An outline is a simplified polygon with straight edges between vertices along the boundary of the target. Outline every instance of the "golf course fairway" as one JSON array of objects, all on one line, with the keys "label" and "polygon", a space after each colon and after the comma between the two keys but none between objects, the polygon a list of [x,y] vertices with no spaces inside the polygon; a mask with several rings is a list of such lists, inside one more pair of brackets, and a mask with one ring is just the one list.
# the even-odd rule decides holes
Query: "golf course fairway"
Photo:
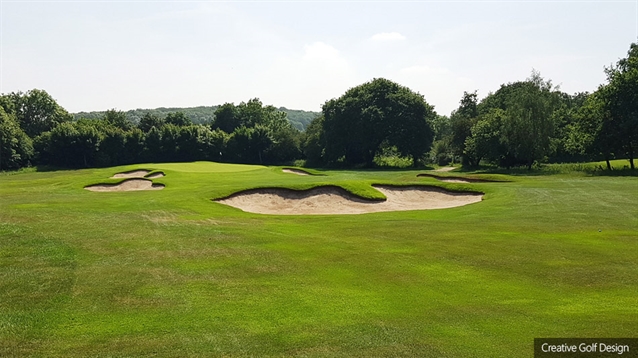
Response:
[{"label": "golf course fairway", "polygon": [[[127,357],[131,356],[190,357],[297,356],[314,357],[532,357],[534,337],[635,337],[638,330],[638,181],[636,176],[602,176],[576,172],[505,175],[454,172],[454,177],[465,176],[491,181],[447,182],[431,176],[417,176],[429,170],[308,170],[307,175],[294,175],[289,168],[202,162],[186,163],[153,163],[95,169],[0,173],[0,357]],[[319,187],[330,187],[363,200],[382,202],[386,197],[378,189],[390,187],[429,188],[438,192],[479,194],[480,199],[462,206],[430,210],[391,211],[348,215],[284,215],[251,213],[215,201],[243,191],[274,188],[306,191]],[[113,186],[129,179],[160,190],[94,192],[84,189],[95,184]],[[135,173],[139,178],[112,177],[119,173]]]}]

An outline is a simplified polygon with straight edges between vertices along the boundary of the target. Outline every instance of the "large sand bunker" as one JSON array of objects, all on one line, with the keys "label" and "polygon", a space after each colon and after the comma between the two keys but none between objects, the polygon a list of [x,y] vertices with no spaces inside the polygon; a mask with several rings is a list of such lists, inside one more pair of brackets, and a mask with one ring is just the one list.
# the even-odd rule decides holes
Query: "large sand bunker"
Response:
[{"label": "large sand bunker", "polygon": [[447,191],[440,188],[420,186],[403,186],[405,187],[375,185],[374,187],[385,195],[387,200],[379,201],[360,198],[339,187],[327,186],[301,191],[277,188],[257,189],[243,191],[215,201],[238,208],[244,211],[263,214],[292,215],[349,214],[357,214],[377,212],[437,209],[456,207],[482,201],[482,194],[476,193],[464,193]]},{"label": "large sand bunker", "polygon": [[87,190],[99,192],[109,192],[130,191],[153,190],[160,190],[164,188],[164,185],[160,184],[153,184],[151,180],[141,179],[136,178],[132,179],[129,179],[117,184],[101,184],[91,185],[84,188]]},{"label": "large sand bunker", "polygon": [[303,170],[291,168],[286,168],[282,169],[282,172],[287,173],[289,173],[299,175],[311,175],[310,173]]}]

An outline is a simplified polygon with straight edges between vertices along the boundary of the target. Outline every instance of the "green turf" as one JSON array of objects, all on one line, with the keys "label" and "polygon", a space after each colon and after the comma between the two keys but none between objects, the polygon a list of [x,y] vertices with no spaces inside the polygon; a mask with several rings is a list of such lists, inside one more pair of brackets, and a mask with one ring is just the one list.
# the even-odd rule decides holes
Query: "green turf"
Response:
[{"label": "green turf", "polygon": [[[137,165],[114,168],[42,172],[31,170],[0,176],[0,356],[72,357],[185,356],[309,356],[532,357],[533,337],[635,337],[638,330],[638,181],[635,176],[605,176],[555,171],[548,175],[490,175],[511,182],[456,184],[416,175],[424,171],[312,171],[314,177],[281,173],[281,167],[245,166],[200,162]],[[483,202],[452,209],[337,216],[277,216],[246,213],[210,200],[247,188],[266,187],[308,188],[315,185],[338,185],[365,197],[383,197],[370,186],[377,183],[434,185],[453,190],[472,190],[486,193]],[[167,185],[162,191],[99,193],[83,190],[86,185],[108,182],[113,174],[138,168],[163,171],[167,176],[152,181]],[[439,173],[443,175],[467,175],[471,173]]]}]

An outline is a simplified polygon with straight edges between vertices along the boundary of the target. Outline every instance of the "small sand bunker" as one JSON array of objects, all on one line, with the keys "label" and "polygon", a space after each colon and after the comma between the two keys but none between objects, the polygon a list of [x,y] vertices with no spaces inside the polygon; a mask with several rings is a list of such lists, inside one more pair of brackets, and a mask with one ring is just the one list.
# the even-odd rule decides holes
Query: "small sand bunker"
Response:
[{"label": "small sand bunker", "polygon": [[447,167],[443,167],[433,170],[436,172],[448,172],[453,170],[457,168],[454,167],[448,166]]},{"label": "small sand bunker", "polygon": [[364,199],[356,196],[341,188],[331,186],[314,188],[309,190],[301,191],[277,188],[257,189],[237,193],[225,198],[216,200],[217,202],[235,207],[247,212],[264,214],[291,215],[359,214],[376,212],[439,209],[456,207],[482,201],[482,194],[452,192],[433,187],[417,186],[410,186],[400,187],[379,185],[374,187],[385,195],[387,200],[379,201]]},{"label": "small sand bunker", "polygon": [[144,179],[129,179],[117,184],[101,184],[91,185],[84,188],[87,190],[99,192],[109,192],[130,191],[153,190],[160,190],[164,188],[164,185],[160,184],[153,184],[152,181]]},{"label": "small sand bunker", "polygon": [[145,176],[145,178],[152,179],[161,178],[159,177],[163,177],[166,175],[162,172],[158,172]]},{"label": "small sand bunker", "polygon": [[299,175],[311,175],[311,174],[305,171],[299,169],[289,168],[285,168],[281,170],[283,171],[281,172],[288,173]]},{"label": "small sand bunker", "polygon": [[434,178],[440,181],[454,183],[477,183],[494,182],[498,181],[484,179],[474,178],[468,178],[453,176],[439,176],[431,174],[418,174],[417,177],[429,177]]},{"label": "small sand bunker", "polygon": [[110,178],[142,178],[150,172],[151,171],[145,170],[133,170],[135,171],[124,172],[115,174]]}]

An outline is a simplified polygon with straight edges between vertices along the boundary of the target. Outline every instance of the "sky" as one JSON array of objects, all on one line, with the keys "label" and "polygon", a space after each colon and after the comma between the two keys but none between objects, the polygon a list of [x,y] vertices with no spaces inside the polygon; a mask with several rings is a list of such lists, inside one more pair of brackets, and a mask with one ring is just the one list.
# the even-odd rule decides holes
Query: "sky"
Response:
[{"label": "sky", "polygon": [[0,94],[42,88],[70,112],[143,108],[208,106],[259,98],[264,104],[319,112],[325,101],[342,96],[348,89],[377,78],[387,78],[420,93],[438,114],[449,115],[458,105],[464,91],[477,91],[480,99],[507,83],[526,79],[534,69],[566,93],[593,92],[606,81],[604,69],[627,55],[630,44],[638,40],[638,1],[235,1],[22,1],[0,0]]}]

